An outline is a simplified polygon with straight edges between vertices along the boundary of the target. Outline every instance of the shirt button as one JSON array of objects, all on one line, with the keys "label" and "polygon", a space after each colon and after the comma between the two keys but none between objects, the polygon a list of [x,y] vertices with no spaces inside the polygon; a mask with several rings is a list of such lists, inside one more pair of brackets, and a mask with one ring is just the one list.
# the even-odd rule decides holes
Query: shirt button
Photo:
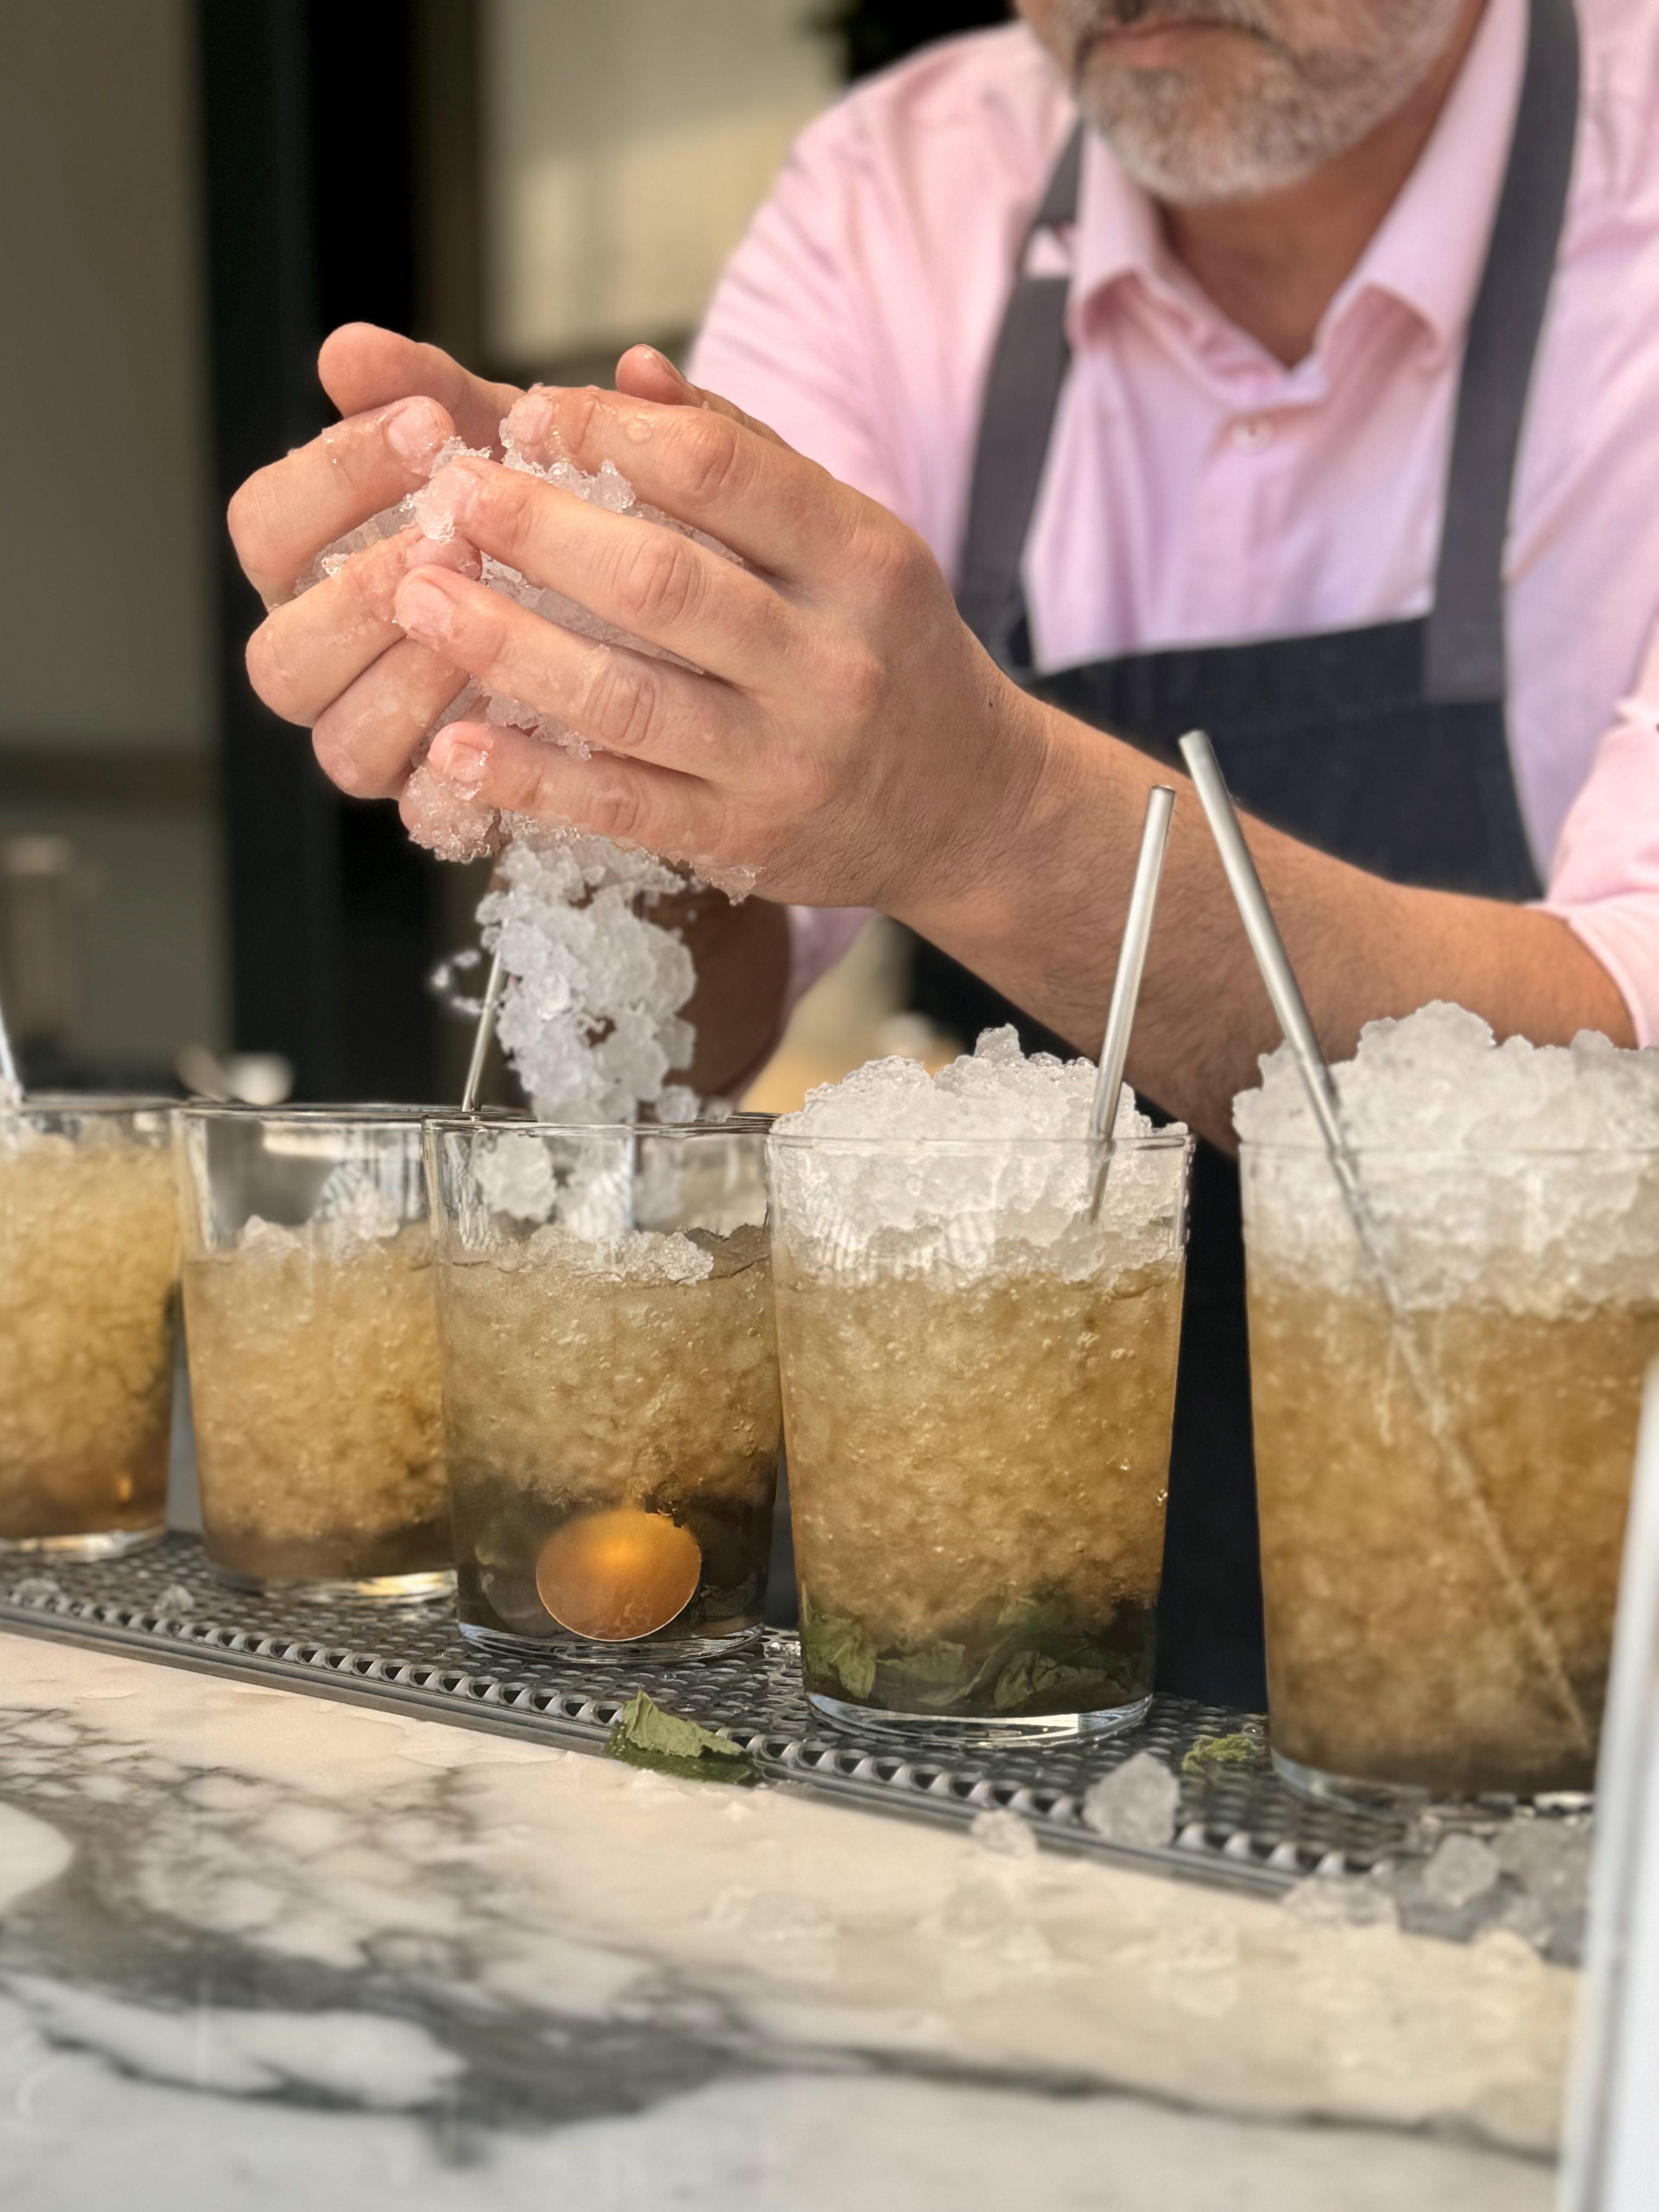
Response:
[{"label": "shirt button", "polygon": [[1233,421],[1230,433],[1232,445],[1241,453],[1258,453],[1272,445],[1274,434],[1273,426],[1270,420],[1261,417],[1247,417]]}]

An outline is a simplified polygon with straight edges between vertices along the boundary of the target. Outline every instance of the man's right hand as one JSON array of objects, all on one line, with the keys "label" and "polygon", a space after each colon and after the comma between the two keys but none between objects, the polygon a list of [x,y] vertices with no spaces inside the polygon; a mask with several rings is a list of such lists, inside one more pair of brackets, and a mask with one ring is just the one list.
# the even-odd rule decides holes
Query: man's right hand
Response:
[{"label": "man's right hand", "polygon": [[413,528],[355,554],[336,574],[295,599],[295,583],[325,547],[425,484],[437,449],[453,434],[472,447],[497,450],[498,424],[520,393],[473,376],[441,351],[368,325],[350,325],[331,334],[319,353],[319,380],[345,420],[246,482],[229,507],[229,531],[241,564],[270,611],[247,647],[248,674],[258,695],[282,718],[311,728],[318,761],[341,789],[362,798],[397,796],[427,734],[468,679],[465,672],[403,633],[391,616],[398,584],[411,568],[429,564],[476,575],[478,558],[462,540],[434,544]]}]

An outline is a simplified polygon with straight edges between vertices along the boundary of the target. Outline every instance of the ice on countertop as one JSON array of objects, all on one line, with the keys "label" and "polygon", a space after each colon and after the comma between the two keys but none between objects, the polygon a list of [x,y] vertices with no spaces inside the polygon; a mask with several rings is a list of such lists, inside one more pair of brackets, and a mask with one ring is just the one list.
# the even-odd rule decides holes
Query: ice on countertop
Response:
[{"label": "ice on countertop", "polygon": [[1519,1814],[1484,1837],[1455,1830],[1415,1833],[1402,1855],[1364,1875],[1321,1874],[1305,1878],[1285,1895],[1285,1908],[1297,1917],[1328,1925],[1382,1926],[1464,1943],[1497,1934],[1519,1937],[1544,1957],[1560,1965],[1577,1965],[1583,1953],[1593,1837],[1590,1816],[1582,1813]]},{"label": "ice on countertop", "polygon": [[1166,1847],[1174,1840],[1182,1794],[1179,1778],[1153,1752],[1140,1751],[1093,1784],[1082,1800],[1081,1813],[1085,1824],[1106,1841],[1121,1846],[1148,1850]]},{"label": "ice on countertop", "polygon": [[912,1060],[878,1060],[810,1094],[802,1109],[775,1122],[770,1157],[782,1238],[810,1270],[866,1268],[878,1273],[949,1273],[967,1278],[1035,1267],[1076,1280],[1174,1255],[1181,1239],[1182,1179],[1179,1146],[1138,1146],[1154,1129],[1125,1087],[1116,1127],[1117,1144],[1097,1221],[1089,1219],[1102,1154],[1086,1140],[1096,1071],[1091,1061],[1022,1054],[1013,1028],[985,1030],[975,1048],[933,1076]]},{"label": "ice on countertop", "polygon": [[[1407,1018],[1368,1024],[1354,1059],[1333,1068],[1345,1131],[1358,1154],[1362,1182],[1400,1292],[1409,1304],[1428,1305],[1478,1295],[1512,1310],[1556,1311],[1577,1304],[1659,1296],[1659,1050],[1623,1050],[1595,1033],[1582,1032],[1569,1047],[1535,1047],[1518,1037],[1498,1045],[1486,1022],[1458,1006],[1435,1001]],[[1263,1083],[1234,1099],[1234,1123],[1245,1144],[1246,1233],[1254,1263],[1336,1288],[1352,1281],[1358,1263],[1356,1239],[1320,1143],[1290,1049],[1262,1057]]]}]

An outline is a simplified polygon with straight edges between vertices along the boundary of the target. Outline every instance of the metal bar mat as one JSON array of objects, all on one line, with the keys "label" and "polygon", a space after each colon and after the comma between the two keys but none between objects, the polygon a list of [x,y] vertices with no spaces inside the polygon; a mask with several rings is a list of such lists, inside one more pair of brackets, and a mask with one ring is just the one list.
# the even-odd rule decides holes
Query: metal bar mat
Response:
[{"label": "metal bar mat", "polygon": [[[592,1753],[601,1751],[611,1721],[634,1689],[643,1686],[666,1708],[729,1733],[757,1759],[767,1782],[882,1813],[963,1827],[983,1811],[1012,1809],[1050,1846],[1172,1875],[1273,1895],[1310,1874],[1364,1873],[1409,1848],[1406,1822],[1307,1803],[1281,1785],[1264,1756],[1182,1772],[1184,1757],[1201,1739],[1237,1733],[1250,1716],[1159,1695],[1140,1726],[1106,1740],[964,1745],[952,1732],[917,1728],[901,1745],[861,1740],[814,1715],[800,1687],[796,1638],[776,1632],[726,1657],[669,1666],[621,1657],[547,1663],[487,1653],[460,1637],[448,1607],[306,1601],[231,1591],[212,1577],[196,1539],[172,1533],[155,1547],[106,1562],[0,1566],[0,1627],[42,1636]],[[1106,1842],[1085,1824],[1081,1800],[1091,1784],[1141,1749],[1152,1750],[1182,1777],[1175,1841],[1146,1850]]]}]

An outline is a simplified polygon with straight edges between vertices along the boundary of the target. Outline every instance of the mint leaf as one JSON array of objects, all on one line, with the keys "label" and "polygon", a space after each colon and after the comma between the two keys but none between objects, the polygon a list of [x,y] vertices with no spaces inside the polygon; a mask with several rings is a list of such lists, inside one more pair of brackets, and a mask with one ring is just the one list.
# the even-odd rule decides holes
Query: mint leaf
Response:
[{"label": "mint leaf", "polygon": [[723,1731],[714,1731],[664,1710],[641,1689],[617,1712],[604,1747],[608,1755],[634,1765],[686,1778],[750,1785],[759,1781],[759,1771],[753,1759]]},{"label": "mint leaf", "polygon": [[941,1641],[877,1661],[876,1676],[884,1698],[901,1709],[908,1705],[923,1710],[955,1705],[968,1695],[976,1677],[976,1667],[969,1663],[963,1644]]},{"label": "mint leaf", "polygon": [[1093,1705],[1113,1700],[1119,1688],[1100,1666],[1088,1663],[1069,1663],[1039,1650],[1019,1650],[1002,1668],[995,1682],[994,1701],[1000,1711],[1032,1703],[1052,1711],[1064,1711],[1072,1703]]},{"label": "mint leaf", "polygon": [[828,1613],[816,1607],[803,1589],[801,1595],[800,1638],[803,1657],[811,1674],[830,1677],[840,1685],[849,1699],[859,1703],[867,1699],[874,1686],[876,1672],[875,1647],[862,1624],[851,1617]]},{"label": "mint leaf", "polygon": [[1248,1762],[1260,1756],[1265,1747],[1255,1735],[1241,1732],[1221,1735],[1200,1736],[1190,1746],[1182,1761],[1182,1776],[1201,1779],[1222,1766]]}]

